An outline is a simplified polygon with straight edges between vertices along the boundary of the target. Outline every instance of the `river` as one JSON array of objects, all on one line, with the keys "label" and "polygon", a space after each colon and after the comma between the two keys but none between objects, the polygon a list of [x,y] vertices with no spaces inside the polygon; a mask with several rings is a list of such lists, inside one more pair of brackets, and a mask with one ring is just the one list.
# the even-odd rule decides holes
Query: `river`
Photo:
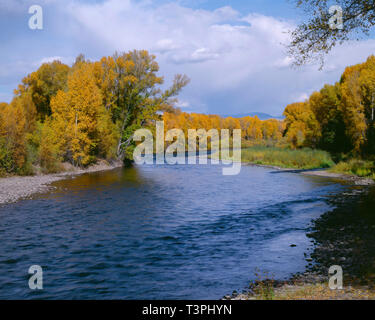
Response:
[{"label": "river", "polygon": [[[256,269],[277,279],[286,279],[296,272],[303,272],[306,268],[308,253],[313,250],[312,239],[306,236],[312,221],[331,209],[330,200],[348,190],[349,186],[321,177],[308,176],[292,173],[278,173],[271,169],[245,165],[238,176],[222,176],[222,167],[215,165],[145,165],[125,169],[121,168],[105,172],[87,174],[54,183],[56,189],[52,192],[0,207],[0,299],[219,299],[232,291],[244,289],[255,277]],[[43,269],[43,290],[30,290],[28,286],[28,270],[31,265],[40,265]]]}]

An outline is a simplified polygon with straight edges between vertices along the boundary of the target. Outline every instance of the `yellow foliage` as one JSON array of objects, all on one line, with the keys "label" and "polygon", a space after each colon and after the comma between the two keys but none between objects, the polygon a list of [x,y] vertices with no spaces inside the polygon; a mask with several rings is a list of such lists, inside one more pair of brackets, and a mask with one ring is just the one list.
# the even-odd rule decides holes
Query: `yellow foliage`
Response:
[{"label": "yellow foliage", "polygon": [[253,143],[260,143],[264,139],[272,140],[276,142],[282,139],[283,132],[285,128],[282,121],[272,119],[261,121],[257,116],[253,117],[248,116],[241,118],[235,118],[231,117],[223,118],[217,115],[208,115],[193,113],[192,114],[177,111],[173,113],[167,112],[164,113],[163,118],[165,125],[165,131],[172,129],[182,129],[186,137],[187,135],[188,129],[204,129],[207,131],[211,129],[217,129],[219,132],[223,129],[227,129],[231,130],[238,129],[242,129],[242,138],[245,140],[250,140],[255,142]]},{"label": "yellow foliage", "polygon": [[341,106],[346,126],[347,133],[350,138],[356,153],[360,152],[361,147],[365,144],[367,125],[365,120],[364,107],[362,100],[359,80],[361,75],[361,70],[363,69],[363,65],[358,65],[356,66],[346,68],[341,81],[341,90],[342,102]]},{"label": "yellow foliage", "polygon": [[26,156],[27,156],[25,139],[26,137],[26,119],[24,111],[21,104],[14,101],[10,104],[3,104],[1,110],[2,115],[0,123],[0,128],[1,136],[5,145],[8,149],[11,154],[12,158],[12,165],[6,170],[12,172],[20,172],[26,163]]},{"label": "yellow foliage", "polygon": [[51,118],[47,118],[42,128],[40,145],[39,148],[39,160],[42,167],[49,173],[56,172],[60,171],[60,163],[63,159],[63,150],[62,146],[63,142],[63,139],[61,139],[61,131],[56,130],[55,123]]},{"label": "yellow foliage", "polygon": [[69,71],[69,67],[59,61],[54,61],[49,63],[45,63],[36,71],[30,74],[22,80],[22,83],[15,92],[16,95],[22,95],[27,92],[30,94],[38,112],[38,116],[42,120],[51,113],[50,106],[50,100],[57,92],[57,91],[65,88],[67,76]]},{"label": "yellow foliage", "polygon": [[287,106],[284,112],[286,129],[286,136],[288,140],[294,148],[298,147],[307,146],[311,146],[315,147],[318,140],[321,134],[319,124],[307,101],[301,103],[294,103]]},{"label": "yellow foliage", "polygon": [[97,149],[99,137],[98,122],[99,118],[106,112],[102,102],[102,96],[100,91],[96,84],[94,74],[94,65],[89,63],[81,63],[68,78],[68,90],[65,92],[60,90],[57,94],[51,101],[52,119],[53,119],[52,126],[60,133],[62,142],[64,158],[70,161],[75,165],[85,166],[95,161],[95,150]]}]

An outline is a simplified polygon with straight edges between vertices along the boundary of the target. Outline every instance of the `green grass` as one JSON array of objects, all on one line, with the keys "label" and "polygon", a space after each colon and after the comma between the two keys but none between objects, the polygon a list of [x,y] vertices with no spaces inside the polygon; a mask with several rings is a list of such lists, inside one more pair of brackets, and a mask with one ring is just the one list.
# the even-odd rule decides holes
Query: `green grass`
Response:
[{"label": "green grass", "polygon": [[327,168],[335,165],[328,152],[318,150],[314,150],[306,148],[295,150],[284,148],[258,146],[245,149],[242,149],[242,162],[246,162],[255,164],[275,166],[285,168],[304,169]]},{"label": "green grass", "polygon": [[342,161],[337,164],[329,170],[333,172],[346,174],[359,176],[360,177],[365,177],[375,179],[375,165],[373,161],[369,161],[356,159],[352,159],[348,161]]},{"label": "green grass", "polygon": [[286,286],[279,288],[274,290],[273,295],[270,297],[257,293],[255,294],[254,298],[258,300],[375,300],[375,293],[373,289],[365,288],[355,288],[350,286],[342,288],[343,290],[330,290],[327,283],[319,283],[317,284],[298,284]]}]

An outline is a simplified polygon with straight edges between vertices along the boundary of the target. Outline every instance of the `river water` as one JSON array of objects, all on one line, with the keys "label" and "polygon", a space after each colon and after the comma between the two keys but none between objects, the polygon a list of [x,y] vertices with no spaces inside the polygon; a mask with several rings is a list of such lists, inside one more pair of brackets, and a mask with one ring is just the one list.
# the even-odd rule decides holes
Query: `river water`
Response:
[{"label": "river water", "polygon": [[[219,299],[234,290],[241,290],[255,279],[257,270],[276,279],[286,279],[294,273],[304,271],[307,263],[306,256],[314,246],[306,235],[312,221],[330,209],[329,200],[350,187],[325,178],[289,173],[278,173],[270,169],[244,165],[238,176],[222,176],[222,167],[215,165],[146,165],[97,173],[87,174],[55,183],[56,191],[0,207],[0,299]],[[40,265],[43,270],[43,290],[31,291],[28,285],[30,265]]]}]

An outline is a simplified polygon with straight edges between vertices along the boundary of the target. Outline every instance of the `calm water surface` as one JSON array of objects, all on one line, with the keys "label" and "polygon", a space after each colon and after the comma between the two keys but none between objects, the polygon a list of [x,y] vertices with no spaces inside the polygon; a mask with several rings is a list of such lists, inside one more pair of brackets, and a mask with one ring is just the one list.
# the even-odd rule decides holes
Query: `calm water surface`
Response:
[{"label": "calm water surface", "polygon": [[[304,271],[307,262],[304,255],[313,247],[306,235],[310,222],[329,209],[328,200],[348,188],[325,178],[304,176],[292,173],[274,173],[270,169],[248,166],[243,166],[239,176],[223,176],[220,166],[203,165],[189,166],[158,166],[137,167],[84,175],[55,183],[56,190],[52,193],[0,207],[0,299],[28,299],[32,298],[63,299],[218,299],[234,290],[242,290],[253,279],[256,268],[282,279],[296,272]],[[28,268],[33,264],[41,265],[44,271],[44,289],[38,292],[28,289]]]}]

